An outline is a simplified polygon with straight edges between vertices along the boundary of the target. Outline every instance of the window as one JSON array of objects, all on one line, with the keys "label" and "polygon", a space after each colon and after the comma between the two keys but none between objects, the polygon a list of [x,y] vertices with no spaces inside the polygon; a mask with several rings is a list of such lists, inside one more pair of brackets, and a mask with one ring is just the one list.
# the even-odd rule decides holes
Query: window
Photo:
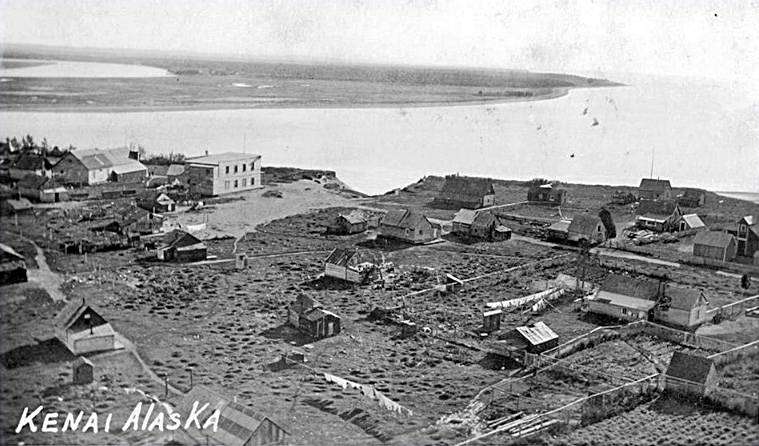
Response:
[{"label": "window", "polygon": [[254,171],[255,169],[255,161],[254,161],[250,163],[251,167],[251,171]]},{"label": "window", "polygon": [[225,190],[229,190],[230,183],[227,179],[224,184],[225,184]]},{"label": "window", "polygon": [[234,173],[237,173],[238,171],[238,167],[236,164],[234,167]]},{"label": "window", "polygon": [[230,173],[230,169],[229,166],[226,166],[225,169],[225,174],[229,174]]},{"label": "window", "polygon": [[247,180],[248,179],[244,178],[242,180],[242,186],[243,188],[247,187]]},{"label": "window", "polygon": [[234,180],[234,188],[238,188],[238,180]]},{"label": "window", "polygon": [[628,314],[628,310],[625,308],[623,308],[622,307],[621,312],[623,315],[627,315]]},{"label": "window", "polygon": [[256,185],[255,178],[256,177],[252,177],[251,180],[251,186],[255,186]]},{"label": "window", "polygon": [[242,167],[242,171],[245,172],[247,167],[247,164],[243,164]]}]

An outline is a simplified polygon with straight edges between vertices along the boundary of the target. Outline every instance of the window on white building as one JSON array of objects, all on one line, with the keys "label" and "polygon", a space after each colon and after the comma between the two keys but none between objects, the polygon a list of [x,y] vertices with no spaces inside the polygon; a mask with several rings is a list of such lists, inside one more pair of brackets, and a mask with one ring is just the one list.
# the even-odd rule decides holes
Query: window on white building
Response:
[{"label": "window on white building", "polygon": [[234,165],[234,173],[237,173],[238,171],[238,165]]},{"label": "window on white building", "polygon": [[238,180],[234,180],[234,188],[238,188]]},{"label": "window on white building", "polygon": [[247,167],[247,164],[243,164],[242,167],[242,171],[245,172]]},{"label": "window on white building", "polygon": [[247,187],[247,179],[243,178],[242,181],[242,186],[243,188]]}]

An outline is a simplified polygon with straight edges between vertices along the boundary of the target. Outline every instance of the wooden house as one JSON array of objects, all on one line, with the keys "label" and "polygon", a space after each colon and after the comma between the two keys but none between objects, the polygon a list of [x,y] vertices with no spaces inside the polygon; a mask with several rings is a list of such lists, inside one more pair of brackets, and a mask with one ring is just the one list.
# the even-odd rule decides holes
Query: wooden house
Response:
[{"label": "wooden house", "polygon": [[520,350],[526,351],[530,353],[538,354],[551,349],[557,347],[559,338],[555,332],[542,321],[530,325],[517,327],[509,334],[510,342]]},{"label": "wooden house", "polygon": [[24,213],[33,211],[33,206],[31,202],[26,198],[21,198],[19,199],[7,199],[2,201],[1,206],[3,215],[23,214]]},{"label": "wooden house", "polygon": [[704,396],[707,390],[714,385],[716,374],[716,369],[712,360],[701,356],[675,351],[664,375],[664,381],[665,391],[680,396],[687,396],[699,398]]},{"label": "wooden house", "polygon": [[693,256],[724,262],[729,262],[735,259],[737,253],[738,247],[736,239],[733,235],[726,232],[714,231],[700,231],[695,235],[693,246]]},{"label": "wooden house", "polygon": [[586,242],[590,244],[595,244],[600,243],[606,240],[606,229],[600,217],[590,214],[578,214],[573,216],[571,222],[567,228],[567,240],[576,243],[581,243]]},{"label": "wooden house", "polygon": [[562,219],[550,225],[547,229],[547,236],[549,240],[560,242],[563,241],[567,241],[569,234],[568,229],[571,224],[571,220],[566,219]]},{"label": "wooden house", "polygon": [[164,193],[156,191],[146,191],[136,200],[136,205],[141,208],[149,211],[153,213],[163,213],[174,212],[176,209],[176,204],[174,200]]},{"label": "wooden house", "polygon": [[[236,398],[229,398],[221,395],[204,386],[199,385],[194,387],[181,398],[174,409],[179,413],[182,420],[188,419],[191,413],[198,413],[198,422],[201,428],[194,423],[186,423],[174,432],[173,442],[179,444],[196,445],[257,446],[286,444],[289,433],[277,423],[268,417],[238,402]],[[217,410],[219,415],[217,429],[210,428],[202,429],[208,419],[214,415]],[[206,410],[200,411],[206,404]]]},{"label": "wooden house", "polygon": [[52,165],[44,156],[30,153],[25,153],[18,156],[11,166],[9,168],[9,174],[12,179],[17,181],[22,179],[28,175],[33,175],[46,177],[50,177],[52,174]]},{"label": "wooden house", "polygon": [[555,188],[550,184],[544,184],[542,185],[534,185],[530,187],[527,193],[527,200],[532,203],[558,205],[564,205],[567,200],[567,191],[560,188]]},{"label": "wooden house", "polygon": [[166,173],[167,180],[169,185],[182,184],[187,184],[187,172],[185,164],[172,164],[168,166]]},{"label": "wooden house", "polygon": [[448,208],[457,208],[476,209],[495,205],[495,193],[492,180],[483,178],[477,178],[454,175],[450,175],[445,177],[443,186],[439,194],[434,201],[435,205]]},{"label": "wooden house", "polygon": [[165,235],[162,241],[162,245],[157,248],[157,258],[163,261],[190,262],[206,260],[207,256],[207,246],[197,238],[191,234],[181,230],[175,229]]},{"label": "wooden house", "polygon": [[335,278],[353,283],[362,284],[368,282],[376,271],[375,265],[370,262],[359,262],[357,258],[357,252],[355,249],[335,248],[325,261],[325,276]]},{"label": "wooden house", "polygon": [[647,229],[656,232],[668,232],[676,229],[676,224],[680,219],[682,213],[676,201],[670,200],[657,200],[641,199],[636,212],[636,225],[641,229]]},{"label": "wooden house", "polygon": [[656,200],[669,200],[673,198],[672,193],[672,188],[669,180],[666,180],[643,178],[639,186],[639,199]]},{"label": "wooden house", "polygon": [[67,152],[53,168],[53,175],[66,184],[85,185],[90,185],[108,182],[130,183],[137,182],[143,182],[148,176],[148,169],[138,159],[134,152],[125,147],[111,149],[79,149]]},{"label": "wooden house", "polygon": [[490,311],[483,312],[483,327],[482,332],[489,333],[500,330],[501,325],[502,313],[501,309],[488,310]]},{"label": "wooden house", "polygon": [[472,224],[477,214],[476,210],[462,208],[455,214],[452,223],[452,233],[462,236],[468,236],[470,233]]},{"label": "wooden house", "polygon": [[38,202],[51,203],[59,202],[68,200],[68,190],[64,186],[60,184],[53,178],[32,174],[28,174],[17,183],[18,194],[21,196]]},{"label": "wooden house", "polygon": [[354,210],[347,214],[339,214],[331,223],[327,228],[330,233],[347,235],[360,233],[366,231],[368,228],[368,221],[363,214],[359,210]]},{"label": "wooden house", "polygon": [[56,336],[70,351],[76,355],[99,351],[113,350],[117,348],[116,334],[108,321],[82,299],[69,302],[57,315],[54,320],[54,325]]},{"label": "wooden house", "polygon": [[654,319],[663,323],[689,329],[697,327],[707,321],[707,313],[709,301],[703,291],[698,289],[679,285],[667,284],[663,284],[661,288],[661,294],[658,299],[658,303],[654,312]]},{"label": "wooden house", "polygon": [[755,215],[742,217],[738,222],[738,227],[736,235],[737,247],[737,255],[752,258],[757,251],[759,251],[759,216]]},{"label": "wooden house", "polygon": [[414,244],[426,243],[438,238],[439,234],[439,228],[435,226],[422,214],[404,209],[398,209],[387,212],[380,221],[379,230],[380,235],[386,238],[394,239]]},{"label": "wooden house", "polygon": [[341,318],[333,313],[322,308],[320,304],[310,297],[303,295],[299,295],[290,307],[288,307],[288,322],[302,332],[315,339],[320,339],[338,334],[341,330]]},{"label": "wooden house", "polygon": [[686,207],[691,208],[704,206],[706,198],[706,194],[704,190],[692,188],[689,188],[684,190],[678,195],[677,200],[678,204],[682,207]]},{"label": "wooden house", "polygon": [[27,282],[27,272],[26,263],[24,257],[9,246],[2,243],[0,243],[0,285],[6,285],[16,283]]},{"label": "wooden house", "polygon": [[456,214],[452,222],[452,232],[457,235],[464,237],[468,237],[491,241],[499,241],[511,239],[512,230],[501,224],[499,220],[493,213],[486,211],[478,211],[466,209],[461,209]]},{"label": "wooden house", "polygon": [[94,378],[94,364],[84,357],[80,356],[72,364],[72,383],[75,385],[86,385],[92,383]]},{"label": "wooden house", "polygon": [[602,315],[625,321],[647,320],[652,317],[652,310],[656,305],[659,294],[660,284],[655,281],[640,279],[634,279],[629,277],[617,275],[609,275],[596,293],[587,299],[587,312]]},{"label": "wooden house", "polygon": [[707,229],[705,224],[697,214],[683,214],[675,223],[676,231],[686,231],[695,230],[695,231]]}]

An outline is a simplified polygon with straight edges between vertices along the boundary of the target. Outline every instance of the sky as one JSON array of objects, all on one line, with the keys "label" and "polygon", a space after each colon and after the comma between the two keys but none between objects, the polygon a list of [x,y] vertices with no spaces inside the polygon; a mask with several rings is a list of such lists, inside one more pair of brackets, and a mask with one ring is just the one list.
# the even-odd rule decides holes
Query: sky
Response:
[{"label": "sky", "polygon": [[505,0],[185,0],[0,0],[0,42],[89,47],[171,50],[240,55],[261,58],[287,58],[377,63],[487,67],[597,74],[627,72],[727,79],[759,85],[759,0],[558,0],[517,1]]}]

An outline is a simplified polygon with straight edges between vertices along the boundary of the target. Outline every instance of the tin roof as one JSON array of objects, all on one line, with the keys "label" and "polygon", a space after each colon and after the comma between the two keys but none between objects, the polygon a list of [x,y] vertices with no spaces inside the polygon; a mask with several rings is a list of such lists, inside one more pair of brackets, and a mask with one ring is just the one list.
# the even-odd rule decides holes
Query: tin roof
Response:
[{"label": "tin roof", "polygon": [[223,162],[245,161],[261,158],[261,155],[255,154],[250,154],[238,152],[225,152],[223,153],[215,154],[204,156],[188,158],[186,159],[186,163],[197,164],[218,165]]},{"label": "tin roof", "polygon": [[515,327],[515,330],[528,342],[533,345],[539,345],[552,340],[558,339],[558,335],[543,322],[540,321],[528,326]]},{"label": "tin roof", "polygon": [[465,209],[461,208],[454,216],[453,223],[457,223],[461,224],[470,225],[472,224],[477,214],[476,210]]},{"label": "tin roof", "polygon": [[682,218],[691,229],[696,229],[705,227],[704,223],[697,214],[687,214],[682,216]]},{"label": "tin roof", "polygon": [[632,297],[630,296],[602,290],[592,299],[595,301],[631,309],[643,311],[649,311],[656,305],[656,301]]},{"label": "tin roof", "polygon": [[183,419],[188,417],[192,410],[193,405],[197,402],[199,409],[208,403],[208,408],[200,413],[198,419],[201,426],[219,409],[220,415],[217,430],[209,429],[201,430],[191,423],[189,428],[183,431],[204,445],[210,438],[213,444],[221,444],[235,446],[247,444],[264,421],[270,422],[283,431],[283,429],[267,417],[241,404],[235,402],[226,397],[216,393],[204,386],[195,386],[188,392],[176,406],[176,411],[183,415]]}]

